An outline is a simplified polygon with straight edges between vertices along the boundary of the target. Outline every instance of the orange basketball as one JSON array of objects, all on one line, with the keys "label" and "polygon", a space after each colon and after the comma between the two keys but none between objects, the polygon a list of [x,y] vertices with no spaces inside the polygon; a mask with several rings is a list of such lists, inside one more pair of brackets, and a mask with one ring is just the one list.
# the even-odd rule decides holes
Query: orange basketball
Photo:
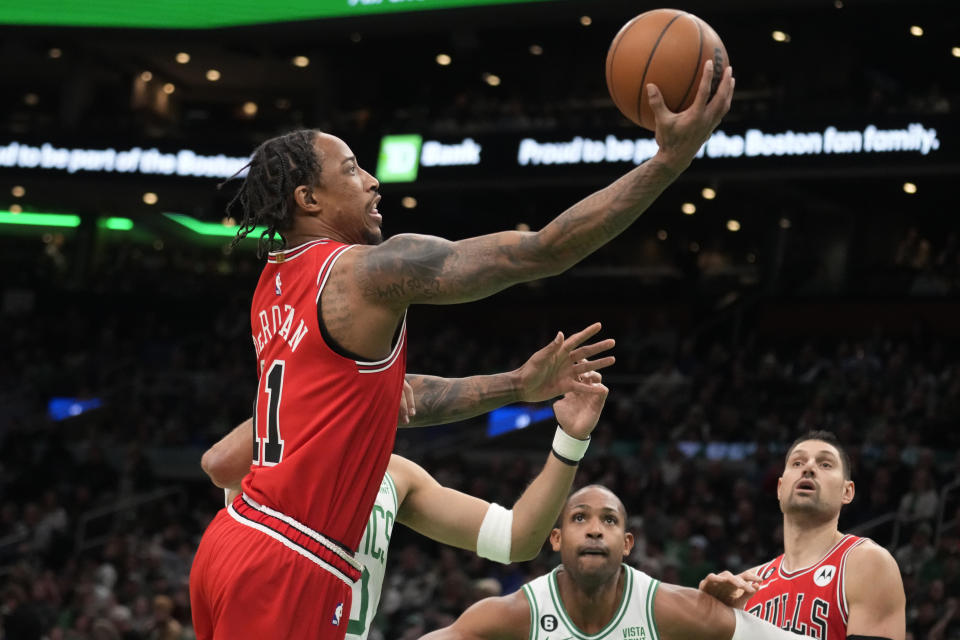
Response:
[{"label": "orange basketball", "polygon": [[640,14],[625,24],[612,41],[606,58],[606,80],[609,92],[618,109],[630,120],[650,130],[655,128],[654,114],[648,103],[646,85],[653,83],[660,89],[667,107],[675,112],[682,111],[691,105],[698,90],[705,62],[711,58],[715,62],[710,96],[716,91],[724,70],[729,64],[726,50],[718,35],[707,23],[690,13],[673,9],[657,9]]}]

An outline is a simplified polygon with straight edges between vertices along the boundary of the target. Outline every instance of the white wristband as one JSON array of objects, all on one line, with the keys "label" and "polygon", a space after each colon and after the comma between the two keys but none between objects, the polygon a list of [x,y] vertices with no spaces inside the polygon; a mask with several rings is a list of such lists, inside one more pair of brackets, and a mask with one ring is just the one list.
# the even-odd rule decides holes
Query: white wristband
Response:
[{"label": "white wristband", "polygon": [[584,456],[590,443],[589,437],[585,440],[580,440],[569,435],[558,425],[552,445],[554,453],[561,457],[574,462],[579,462]]},{"label": "white wristband", "polygon": [[477,555],[504,564],[509,564],[512,539],[512,527],[513,515],[512,510],[508,510],[495,503],[491,503],[478,532],[477,545]]}]

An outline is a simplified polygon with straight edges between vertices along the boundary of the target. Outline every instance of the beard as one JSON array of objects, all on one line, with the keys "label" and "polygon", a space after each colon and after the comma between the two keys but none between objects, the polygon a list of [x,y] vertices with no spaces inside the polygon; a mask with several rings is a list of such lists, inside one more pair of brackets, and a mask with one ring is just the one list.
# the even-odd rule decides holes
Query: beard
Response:
[{"label": "beard", "polygon": [[383,236],[381,228],[369,228],[365,227],[362,233],[364,244],[373,246],[378,245],[383,242]]}]

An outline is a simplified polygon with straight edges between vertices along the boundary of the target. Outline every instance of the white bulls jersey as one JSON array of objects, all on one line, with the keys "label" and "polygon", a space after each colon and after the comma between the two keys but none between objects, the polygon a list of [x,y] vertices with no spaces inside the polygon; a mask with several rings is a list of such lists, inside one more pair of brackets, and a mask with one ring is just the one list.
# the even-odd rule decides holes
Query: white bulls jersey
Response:
[{"label": "white bulls jersey", "polygon": [[376,614],[384,581],[388,548],[399,505],[396,488],[388,471],[382,481],[364,534],[355,557],[363,566],[362,579],[353,584],[352,605],[346,635],[346,640],[365,640],[368,635],[371,623]]},{"label": "white bulls jersey", "polygon": [[578,629],[568,614],[560,598],[557,580],[558,567],[551,572],[524,585],[523,590],[530,608],[530,640],[660,640],[654,619],[653,611],[654,597],[660,582],[640,571],[626,565],[622,565],[625,571],[623,595],[620,605],[608,624],[596,634],[588,634]]}]

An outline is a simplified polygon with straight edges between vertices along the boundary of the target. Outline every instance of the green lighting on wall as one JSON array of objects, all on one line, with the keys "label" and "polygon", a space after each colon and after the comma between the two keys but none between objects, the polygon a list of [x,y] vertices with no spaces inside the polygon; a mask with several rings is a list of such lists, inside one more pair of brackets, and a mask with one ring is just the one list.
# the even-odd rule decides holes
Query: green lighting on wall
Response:
[{"label": "green lighting on wall", "polygon": [[79,216],[71,214],[58,214],[48,213],[26,212],[17,213],[9,211],[0,211],[0,224],[35,226],[64,227],[73,228],[80,226],[81,220]]},{"label": "green lighting on wall", "polygon": [[[237,236],[238,226],[226,226],[220,223],[204,222],[184,214],[164,212],[163,215],[173,221],[200,235],[208,236],[231,237]],[[247,235],[247,239],[259,239],[262,233],[267,230],[267,226],[257,226]]]},{"label": "green lighting on wall", "polygon": [[102,218],[98,220],[98,227],[106,229],[120,231],[128,231],[133,229],[134,224],[132,219],[123,217],[109,217],[107,218]]}]

